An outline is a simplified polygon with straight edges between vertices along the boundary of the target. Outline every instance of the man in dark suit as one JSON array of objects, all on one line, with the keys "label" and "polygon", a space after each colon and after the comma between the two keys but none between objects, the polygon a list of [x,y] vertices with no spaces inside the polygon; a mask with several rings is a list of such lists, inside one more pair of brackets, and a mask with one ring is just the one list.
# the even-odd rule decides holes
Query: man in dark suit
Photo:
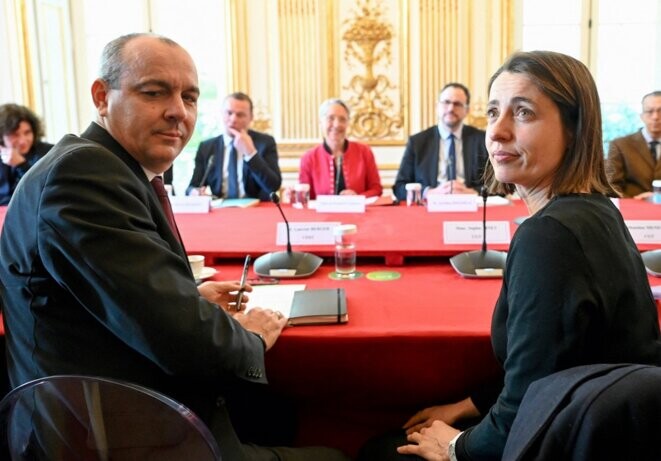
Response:
[{"label": "man in dark suit", "polygon": [[644,199],[652,195],[652,181],[661,178],[661,91],[656,91],[643,96],[641,119],[645,125],[642,129],[630,135],[614,139],[610,142],[608,152],[607,171],[610,180],[614,187],[625,197]]},{"label": "man in dark suit", "polygon": [[207,282],[196,286],[160,179],[191,137],[197,117],[198,83],[196,68],[189,54],[172,40],[148,34],[133,34],[115,39],[104,48],[100,76],[92,85],[91,91],[98,117],[81,136],[66,135],[21,181],[7,212],[0,244],[0,276],[5,318],[9,375],[12,387],[47,375],[74,374],[111,377],[154,388],[182,402],[206,421],[219,442],[223,459],[305,459],[295,456],[278,458],[275,450],[240,443],[221,394],[229,388],[266,383],[264,356],[279,336],[287,320],[270,310],[259,309],[244,313],[244,305],[236,305],[238,282]]},{"label": "man in dark suit", "polygon": [[463,120],[469,112],[470,92],[463,84],[453,82],[444,86],[438,98],[437,107],[438,125],[429,128],[410,137],[405,150],[393,188],[395,196],[400,200],[406,199],[406,183],[421,183],[424,197],[429,193],[463,193],[476,194],[483,183],[482,176],[488,157],[485,145],[485,132],[472,126],[463,124]]},{"label": "man in dark suit", "polygon": [[195,160],[195,168],[186,194],[205,193],[208,185],[212,195],[227,198],[253,197],[265,201],[270,200],[270,193],[279,190],[281,183],[281,174],[278,163],[278,155],[275,141],[272,136],[249,129],[253,116],[253,104],[248,95],[239,92],[228,95],[223,101],[223,121],[225,128],[224,134],[200,143]]}]

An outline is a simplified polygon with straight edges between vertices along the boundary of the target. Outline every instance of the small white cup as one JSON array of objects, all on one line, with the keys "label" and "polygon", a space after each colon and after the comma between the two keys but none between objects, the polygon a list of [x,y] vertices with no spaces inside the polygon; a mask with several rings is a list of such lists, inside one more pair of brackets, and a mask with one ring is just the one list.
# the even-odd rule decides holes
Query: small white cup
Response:
[{"label": "small white cup", "polygon": [[297,208],[307,208],[309,200],[310,190],[310,185],[305,183],[299,183],[294,186],[294,195],[293,206]]},{"label": "small white cup", "polygon": [[189,255],[188,258],[189,264],[193,273],[195,279],[198,279],[200,276],[204,267],[205,257],[202,255]]}]

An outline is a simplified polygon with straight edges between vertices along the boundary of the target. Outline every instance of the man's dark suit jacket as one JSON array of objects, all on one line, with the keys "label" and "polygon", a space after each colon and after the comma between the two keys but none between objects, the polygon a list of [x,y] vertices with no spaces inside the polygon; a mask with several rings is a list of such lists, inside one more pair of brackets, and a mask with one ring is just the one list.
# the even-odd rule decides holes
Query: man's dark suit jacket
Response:
[{"label": "man's dark suit jacket", "polygon": [[[278,155],[275,141],[272,136],[254,131],[247,130],[257,150],[257,154],[252,157],[249,162],[243,162],[243,182],[246,196],[257,198],[263,201],[269,201],[271,192],[278,191],[281,185],[281,174],[278,162]],[[202,142],[199,147],[195,159],[195,168],[187,191],[187,195],[192,189],[208,185],[213,195],[221,198],[222,194],[223,168],[225,151],[225,143],[222,135]],[[202,181],[207,170],[206,180]]]},{"label": "man's dark suit jacket", "polygon": [[502,459],[511,461],[534,460],[563,460],[567,461],[621,459],[654,461],[661,459],[661,444],[658,439],[658,433],[661,423],[661,368],[647,365],[613,364],[597,364],[576,367],[558,372],[532,383],[527,391],[511,429],[505,448]]},{"label": "man's dark suit jacket", "polygon": [[0,244],[0,276],[4,306],[9,371],[12,387],[46,375],[75,374],[111,377],[154,388],[178,400],[193,410],[212,427],[225,457],[236,438],[218,393],[229,381],[265,383],[263,344],[259,338],[242,327],[221,309],[201,297],[189,267],[184,249],[171,230],[157,198],[141,166],[100,126],[93,124],[79,137],[67,135],[23,177],[7,212]]},{"label": "man's dark suit jacket", "polygon": [[641,193],[652,191],[652,180],[661,178],[661,161],[654,162],[651,154],[649,145],[640,131],[630,135],[614,139],[609,144],[607,166],[607,173],[613,186],[626,197],[633,197]]},{"label": "man's dark suit jacket", "polygon": [[[395,196],[400,200],[405,200],[406,196],[405,184],[410,183],[421,183],[423,190],[428,187],[434,188],[438,186],[438,179],[440,134],[436,125],[410,137],[405,150],[393,188]],[[469,125],[464,125],[462,131],[462,139],[463,159],[465,174],[465,186],[479,190],[483,183],[482,176],[488,157],[488,153],[485,144],[485,132]]]}]

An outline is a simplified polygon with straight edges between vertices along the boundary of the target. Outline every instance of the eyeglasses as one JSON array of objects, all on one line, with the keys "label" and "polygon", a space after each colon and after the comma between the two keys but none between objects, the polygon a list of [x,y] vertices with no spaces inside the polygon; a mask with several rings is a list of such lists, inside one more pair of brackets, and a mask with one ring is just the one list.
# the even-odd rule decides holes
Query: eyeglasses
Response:
[{"label": "eyeglasses", "polygon": [[649,116],[650,116],[656,113],[657,114],[661,115],[661,107],[656,107],[658,108],[643,110],[643,114]]},{"label": "eyeglasses", "polygon": [[461,102],[457,101],[444,100],[440,100],[439,103],[444,106],[446,107],[451,106],[458,109],[465,108],[467,107],[467,105]]}]

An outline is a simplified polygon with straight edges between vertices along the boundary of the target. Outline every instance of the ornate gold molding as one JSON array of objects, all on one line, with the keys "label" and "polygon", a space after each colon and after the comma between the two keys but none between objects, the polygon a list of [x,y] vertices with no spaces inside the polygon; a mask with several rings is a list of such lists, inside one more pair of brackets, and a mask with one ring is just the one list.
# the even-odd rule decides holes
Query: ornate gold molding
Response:
[{"label": "ornate gold molding", "polygon": [[351,135],[363,139],[386,139],[398,135],[403,125],[403,116],[401,110],[395,107],[387,92],[397,89],[397,85],[393,83],[389,77],[375,71],[375,66],[382,61],[388,66],[393,61],[391,52],[393,36],[393,26],[382,20],[383,1],[379,0],[359,0],[353,17],[344,21],[345,29],[341,39],[346,43],[344,54],[344,60],[348,68],[354,68],[356,63],[362,68],[362,73],[355,74],[343,89],[351,91],[353,95],[347,100],[352,109],[351,118]]}]

